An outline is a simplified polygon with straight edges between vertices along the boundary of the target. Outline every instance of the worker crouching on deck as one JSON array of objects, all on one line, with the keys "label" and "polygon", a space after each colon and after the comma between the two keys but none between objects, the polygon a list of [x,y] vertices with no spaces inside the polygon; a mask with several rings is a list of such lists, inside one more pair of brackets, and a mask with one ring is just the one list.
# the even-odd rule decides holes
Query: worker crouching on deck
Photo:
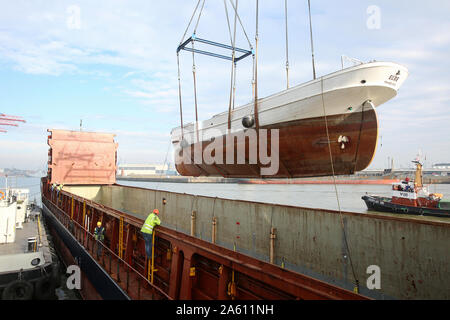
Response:
[{"label": "worker crouching on deck", "polygon": [[94,230],[94,237],[97,242],[97,259],[102,253],[102,246],[101,242],[105,241],[104,240],[104,234],[105,230],[103,226],[102,228],[102,224],[101,221],[99,221],[97,222],[97,226]]},{"label": "worker crouching on deck", "polygon": [[151,258],[152,256],[153,240],[153,230],[156,225],[160,225],[161,221],[158,217],[159,213],[159,209],[154,209],[152,213],[149,214],[145,221],[141,230],[142,233],[144,238],[147,258]]}]

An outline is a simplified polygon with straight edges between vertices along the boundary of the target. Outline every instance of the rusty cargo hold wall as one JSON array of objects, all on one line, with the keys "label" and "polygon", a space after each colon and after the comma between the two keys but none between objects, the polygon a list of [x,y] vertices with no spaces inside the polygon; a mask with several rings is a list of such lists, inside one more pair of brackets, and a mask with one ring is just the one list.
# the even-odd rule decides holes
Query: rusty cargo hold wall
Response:
[{"label": "rusty cargo hold wall", "polygon": [[[276,229],[276,236],[274,240],[273,257],[275,264],[351,290],[353,286],[353,280],[344,241],[342,228],[338,211],[325,210],[233,200],[113,185],[114,186],[68,187],[68,191],[93,200],[104,205],[129,213],[144,219],[147,213],[155,207],[160,209],[163,225],[190,235],[192,211],[195,211],[195,236],[206,241],[212,242],[214,222],[215,244],[244,253],[265,261],[270,262],[271,227]],[[387,298],[408,299],[450,299],[450,252],[448,248],[450,237],[450,221],[432,217],[412,217],[389,214],[370,214],[343,212],[343,219],[353,262],[360,285],[360,292],[367,296],[379,299]],[[367,290],[366,283],[368,277],[367,268],[371,265],[378,265],[381,270],[381,290]]]},{"label": "rusty cargo hold wall", "polygon": [[[327,283],[254,258],[236,251],[227,249],[178,231],[162,226],[157,227],[154,232],[155,237],[154,248],[155,256],[154,265],[149,264],[145,256],[144,241],[140,231],[144,220],[128,213],[106,206],[64,190],[53,189],[44,177],[41,185],[43,205],[43,211],[55,240],[56,246],[65,261],[78,264],[81,256],[82,261],[79,265],[84,275],[84,282],[81,291],[85,299],[180,299],[184,300],[197,299],[207,300],[262,299],[368,299],[363,296]],[[95,240],[93,233],[97,221],[101,221],[105,228],[105,240],[101,243]],[[93,196],[101,188],[85,186],[81,187],[66,188],[88,190]],[[93,268],[104,270],[94,274]],[[104,248],[100,254],[97,249],[100,245]],[[105,272],[110,278],[104,277]]]},{"label": "rusty cargo hold wall", "polygon": [[114,134],[63,130],[49,129],[48,144],[50,147],[48,155],[48,176],[50,183],[66,184],[94,184],[99,185],[110,184],[114,184],[116,180],[116,153],[118,146],[114,141]]}]

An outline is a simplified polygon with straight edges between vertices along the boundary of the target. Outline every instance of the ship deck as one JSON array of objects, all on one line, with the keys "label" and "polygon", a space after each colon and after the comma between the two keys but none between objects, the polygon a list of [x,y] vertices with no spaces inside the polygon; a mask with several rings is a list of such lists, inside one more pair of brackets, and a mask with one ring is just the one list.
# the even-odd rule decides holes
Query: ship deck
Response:
[{"label": "ship deck", "polygon": [[41,221],[40,236],[39,235],[39,229],[37,220],[31,220],[31,219],[24,223],[22,229],[16,229],[15,240],[13,243],[8,243],[0,244],[0,256],[7,255],[11,255],[27,253],[28,249],[28,238],[35,237],[37,238],[39,244],[39,237],[41,240],[41,246],[39,246],[38,250],[43,252],[45,261],[51,261],[51,255],[48,241],[46,231]]}]

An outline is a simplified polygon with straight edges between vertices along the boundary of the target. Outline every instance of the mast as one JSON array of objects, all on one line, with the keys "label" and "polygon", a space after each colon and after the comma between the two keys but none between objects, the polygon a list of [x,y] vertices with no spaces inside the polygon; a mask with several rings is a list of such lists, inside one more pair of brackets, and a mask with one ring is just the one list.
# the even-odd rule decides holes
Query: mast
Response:
[{"label": "mast", "polygon": [[418,161],[414,162],[416,163],[415,182],[415,187],[421,187],[423,186],[422,179],[422,164]]}]

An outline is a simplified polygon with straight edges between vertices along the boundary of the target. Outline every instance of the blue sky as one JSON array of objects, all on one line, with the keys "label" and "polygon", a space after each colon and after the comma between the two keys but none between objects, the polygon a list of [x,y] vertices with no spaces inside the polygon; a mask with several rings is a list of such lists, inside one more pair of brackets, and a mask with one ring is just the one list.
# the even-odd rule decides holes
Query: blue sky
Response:
[{"label": "blue sky", "polygon": [[[163,162],[170,144],[170,129],[179,124],[176,57],[175,52],[197,1],[178,0],[160,1],[120,1],[116,0],[94,1],[0,1],[0,112],[23,116],[28,122],[17,128],[8,127],[8,134],[0,134],[0,167],[41,169],[45,168],[48,147],[46,143],[47,128],[77,129],[82,118],[84,130],[117,133],[119,162],[126,163]],[[387,157],[394,157],[396,166],[408,166],[420,148],[428,163],[450,162],[450,78],[448,74],[450,67],[450,3],[444,0],[418,1],[339,1],[311,0],[313,19],[317,74],[321,76],[340,69],[342,54],[365,61],[375,60],[397,62],[408,67],[410,74],[397,97],[378,108],[381,139],[371,168],[381,168],[387,166]],[[284,0],[260,0],[259,93],[260,98],[285,88]],[[196,60],[200,117],[204,119],[227,108],[230,65],[226,62],[199,56]],[[289,57],[291,86],[312,79],[306,0],[288,0],[289,14]],[[229,41],[223,1],[207,0],[197,31],[199,37],[221,42]],[[184,115],[186,121],[193,120],[192,60],[187,52],[181,54]],[[249,59],[238,64],[237,105],[251,100],[251,63]],[[255,1],[239,0],[239,11],[246,30],[253,43],[255,33]],[[375,5],[380,10],[379,29],[368,29],[367,20],[374,16],[367,9]],[[238,46],[247,48],[248,44],[238,27]]]}]

